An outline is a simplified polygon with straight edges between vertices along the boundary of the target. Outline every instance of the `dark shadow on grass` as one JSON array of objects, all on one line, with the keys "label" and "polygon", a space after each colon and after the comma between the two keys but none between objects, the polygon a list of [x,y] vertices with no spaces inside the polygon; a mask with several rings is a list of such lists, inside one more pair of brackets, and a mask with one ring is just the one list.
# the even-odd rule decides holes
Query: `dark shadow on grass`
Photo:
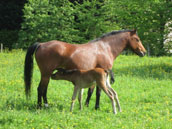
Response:
[{"label": "dark shadow on grass", "polygon": [[126,75],[136,76],[142,78],[152,78],[161,80],[165,79],[169,79],[172,80],[172,65],[168,64],[167,64],[161,63],[163,64],[155,64],[154,66],[154,64],[139,66],[135,65],[126,67],[124,65],[124,67],[119,69],[114,66],[113,70],[115,75],[123,75],[128,76]]},{"label": "dark shadow on grass", "polygon": [[4,126],[4,125],[8,123],[8,124],[13,123],[14,119],[12,118],[0,118],[0,125]]},{"label": "dark shadow on grass", "polygon": [[19,98],[15,99],[11,98],[8,98],[5,103],[2,107],[2,110],[23,110],[36,111],[37,109],[37,105],[32,103],[33,102],[28,101],[24,99]]},{"label": "dark shadow on grass", "polygon": [[37,108],[37,103],[33,101],[24,99],[25,98],[15,98],[15,99],[11,97],[7,99],[3,106],[1,106],[0,110],[6,111],[11,110],[17,110],[19,111],[23,110],[27,110],[31,112],[37,112],[39,110],[48,110],[54,108],[58,109],[61,112],[65,110],[65,106],[67,106],[62,103],[60,101],[59,103],[49,104],[49,106],[48,107],[44,107],[44,105],[43,103],[41,108]]},{"label": "dark shadow on grass", "polygon": [[65,106],[64,104],[57,103],[53,106],[56,108],[61,112],[65,109],[64,105]]}]

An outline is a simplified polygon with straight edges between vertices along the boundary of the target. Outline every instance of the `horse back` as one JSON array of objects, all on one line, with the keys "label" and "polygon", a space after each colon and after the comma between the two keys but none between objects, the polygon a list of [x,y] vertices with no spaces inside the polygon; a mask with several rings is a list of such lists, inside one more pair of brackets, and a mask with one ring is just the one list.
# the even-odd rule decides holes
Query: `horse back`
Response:
[{"label": "horse back", "polygon": [[59,41],[53,40],[55,41],[51,41],[44,43],[40,43],[40,45],[35,54],[36,60],[41,72],[46,74],[50,72],[49,77],[53,71],[58,68],[73,69],[79,69],[88,70],[93,69],[97,67],[100,67],[105,69],[109,69],[112,65],[113,60],[111,61],[107,53],[104,52],[102,48],[100,51],[99,43],[95,43],[77,44],[70,44],[65,42]]},{"label": "horse back", "polygon": [[[65,58],[69,56],[71,51],[72,54],[72,51],[75,51],[75,46],[61,41],[57,41],[55,40],[53,41],[46,42],[44,43],[40,43],[40,45],[35,54],[35,57],[38,65],[40,69],[41,73],[49,73],[63,65],[64,61],[65,63]],[[70,48],[70,52],[69,51]]]}]

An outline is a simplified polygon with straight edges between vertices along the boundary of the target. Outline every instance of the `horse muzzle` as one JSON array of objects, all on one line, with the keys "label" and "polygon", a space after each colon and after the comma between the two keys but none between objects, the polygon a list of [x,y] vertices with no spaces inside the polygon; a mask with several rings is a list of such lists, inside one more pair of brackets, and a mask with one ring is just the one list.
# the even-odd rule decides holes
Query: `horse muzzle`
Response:
[{"label": "horse muzzle", "polygon": [[145,56],[146,54],[146,52],[140,52],[138,55],[141,57]]},{"label": "horse muzzle", "polygon": [[135,52],[138,56],[142,57],[146,55],[146,52],[141,51],[137,51]]}]

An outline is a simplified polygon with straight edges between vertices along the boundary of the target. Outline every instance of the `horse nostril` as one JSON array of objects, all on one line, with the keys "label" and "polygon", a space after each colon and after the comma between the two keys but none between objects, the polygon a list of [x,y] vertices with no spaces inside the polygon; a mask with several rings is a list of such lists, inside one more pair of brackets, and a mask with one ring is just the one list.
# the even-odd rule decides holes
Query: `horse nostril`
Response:
[{"label": "horse nostril", "polygon": [[146,54],[146,52],[142,52],[143,56],[147,55]]},{"label": "horse nostril", "polygon": [[141,51],[137,53],[140,57],[144,57],[146,53],[142,51]]},{"label": "horse nostril", "polygon": [[142,53],[144,54],[145,56],[147,52],[146,51]]}]

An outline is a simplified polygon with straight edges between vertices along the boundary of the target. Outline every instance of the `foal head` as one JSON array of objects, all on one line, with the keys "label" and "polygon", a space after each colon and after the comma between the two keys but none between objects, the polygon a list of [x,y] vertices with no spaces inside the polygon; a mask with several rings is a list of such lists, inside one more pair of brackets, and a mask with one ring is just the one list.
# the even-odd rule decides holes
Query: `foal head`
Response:
[{"label": "foal head", "polygon": [[129,32],[130,34],[129,42],[129,46],[135,53],[141,57],[143,57],[146,53],[146,51],[143,45],[142,44],[142,43],[136,32],[136,30],[133,30]]},{"label": "foal head", "polygon": [[59,70],[57,72],[51,75],[51,79],[56,80],[69,80],[71,76],[71,74],[72,74],[78,70],[76,69],[70,70],[66,70],[62,68],[58,68],[57,70]]}]

